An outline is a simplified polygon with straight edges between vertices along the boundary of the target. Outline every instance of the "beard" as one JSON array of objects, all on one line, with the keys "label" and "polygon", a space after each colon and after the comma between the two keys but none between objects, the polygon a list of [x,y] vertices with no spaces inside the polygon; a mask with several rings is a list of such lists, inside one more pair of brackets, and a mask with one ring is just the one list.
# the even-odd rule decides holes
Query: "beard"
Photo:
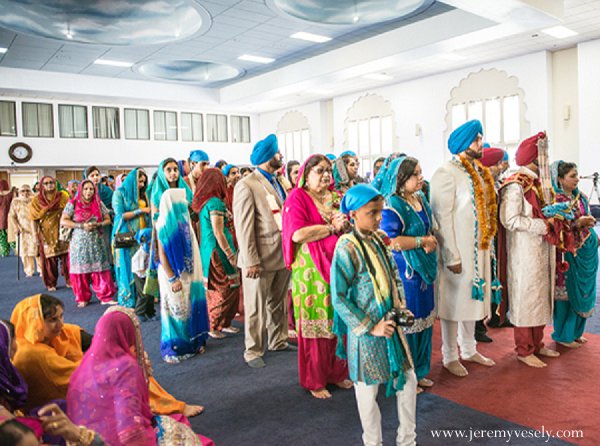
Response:
[{"label": "beard", "polygon": [[482,151],[476,151],[472,149],[469,148],[465,150],[465,154],[467,155],[473,159],[480,159],[483,155]]},{"label": "beard", "polygon": [[283,165],[281,158],[278,159],[274,157],[269,161],[269,167],[274,168],[272,169],[276,170],[280,169]]}]

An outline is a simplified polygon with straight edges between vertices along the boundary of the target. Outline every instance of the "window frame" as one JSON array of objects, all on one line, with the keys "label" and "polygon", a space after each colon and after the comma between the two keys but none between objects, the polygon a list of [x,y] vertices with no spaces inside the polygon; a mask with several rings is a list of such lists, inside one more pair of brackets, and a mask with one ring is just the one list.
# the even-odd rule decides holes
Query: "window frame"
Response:
[{"label": "window frame", "polygon": [[[130,108],[124,108],[123,114],[124,136],[124,140],[141,140],[146,141],[151,139],[150,113],[150,109]],[[127,120],[128,122],[127,112],[135,111],[135,121],[136,137],[128,137],[127,130]],[[138,123],[139,121],[139,112],[145,112],[147,120],[147,125],[148,133],[147,137],[143,138],[139,136],[140,132]]]},{"label": "window frame", "polygon": [[[206,113],[206,142],[229,142],[229,133],[227,114],[218,114],[210,113],[212,114]],[[225,120],[221,119],[225,125],[225,139],[220,141],[219,137],[219,117],[223,118],[224,116]],[[215,121],[215,129],[216,139],[213,139],[211,132],[212,129],[209,128],[210,119],[214,117]]]},{"label": "window frame", "polygon": [[[250,116],[238,115],[230,115],[231,143],[251,143],[251,137]],[[238,121],[238,125],[240,136],[240,140],[238,141],[235,140],[234,125],[234,119]],[[248,133],[249,134],[245,135],[243,129],[244,129],[243,124],[244,121],[247,121],[247,125]]]},{"label": "window frame", "polygon": [[[23,101],[21,104],[21,112],[23,135],[24,137],[39,138],[54,138],[54,109],[53,104],[49,103],[44,103]],[[36,105],[36,113],[37,135],[27,134],[27,127],[25,121],[25,108],[30,105]],[[48,106],[50,110],[50,135],[39,135],[40,123],[40,105],[44,106]]]},{"label": "window frame", "polygon": [[[6,130],[1,127],[2,120],[0,116],[0,137],[14,137],[18,136],[18,132],[16,112],[17,105],[16,101],[12,101],[0,100],[0,103],[7,104],[12,104],[12,123],[14,126],[14,133],[4,133]],[[10,126],[10,122],[7,124]]]},{"label": "window frame", "polygon": [[[88,107],[89,106],[84,105],[66,104],[58,104],[59,126],[59,137],[62,139],[88,139],[89,137]],[[77,132],[75,128],[75,113],[72,114],[73,122],[73,136],[64,136],[63,131],[61,109],[63,107],[69,107],[73,112],[76,108],[84,110],[85,124],[85,136],[76,136]]]},{"label": "window frame", "polygon": [[[180,126],[179,124],[181,135],[181,140],[187,142],[203,142],[205,138],[204,137],[204,117],[202,113],[196,112],[180,112]],[[186,139],[184,136],[184,115],[190,115],[190,125],[191,139]],[[200,137],[195,139],[194,129],[194,116],[199,116],[200,120]]]},{"label": "window frame", "polygon": [[[92,117],[93,139],[101,139],[116,140],[120,139],[120,111],[118,107],[106,106],[92,106]],[[96,112],[103,112],[103,120],[108,121],[106,110],[116,110],[116,136],[113,137],[109,136],[98,136],[97,132],[100,132],[101,128],[96,121],[97,119]],[[108,134],[108,123],[109,122],[105,122],[107,129]]]},{"label": "window frame", "polygon": [[[173,111],[165,110],[153,110],[153,128],[154,140],[159,141],[178,141],[178,127],[177,112]],[[157,113],[163,113],[163,121],[165,131],[164,135],[166,136],[163,138],[157,138],[157,131],[156,127],[157,117]],[[175,138],[170,140],[167,125],[167,114],[174,115],[175,119]]]}]

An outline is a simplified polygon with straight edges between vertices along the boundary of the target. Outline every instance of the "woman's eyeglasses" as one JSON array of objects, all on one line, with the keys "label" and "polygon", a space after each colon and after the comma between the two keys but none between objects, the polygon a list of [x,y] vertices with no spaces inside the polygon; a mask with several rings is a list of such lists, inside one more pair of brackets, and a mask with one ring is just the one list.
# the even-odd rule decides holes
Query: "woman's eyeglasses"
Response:
[{"label": "woman's eyeglasses", "polygon": [[333,172],[331,168],[316,167],[311,170],[316,173],[318,175],[322,175],[326,172],[330,174]]}]

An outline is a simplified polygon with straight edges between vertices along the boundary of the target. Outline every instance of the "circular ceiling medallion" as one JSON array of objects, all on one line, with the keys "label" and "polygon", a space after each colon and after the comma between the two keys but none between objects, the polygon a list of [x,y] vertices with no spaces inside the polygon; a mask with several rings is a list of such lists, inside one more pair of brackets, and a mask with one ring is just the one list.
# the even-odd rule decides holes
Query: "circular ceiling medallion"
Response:
[{"label": "circular ceiling medallion", "polygon": [[172,60],[168,61],[149,61],[135,66],[134,70],[147,77],[160,80],[200,84],[206,85],[221,81],[232,79],[242,75],[243,71],[235,67],[228,65],[205,61],[189,60]]},{"label": "circular ceiling medallion", "polygon": [[0,17],[0,26],[19,33],[71,42],[117,46],[118,45],[143,45],[164,44],[188,38],[206,32],[211,26],[211,15],[201,6],[193,0],[92,0],[84,2],[80,0],[52,0],[41,2],[14,0],[0,0],[0,10],[6,11]]},{"label": "circular ceiling medallion", "polygon": [[310,1],[298,0],[268,0],[268,3],[289,16],[316,23],[335,25],[365,25],[383,22],[404,17],[428,8],[435,0],[314,0]]}]

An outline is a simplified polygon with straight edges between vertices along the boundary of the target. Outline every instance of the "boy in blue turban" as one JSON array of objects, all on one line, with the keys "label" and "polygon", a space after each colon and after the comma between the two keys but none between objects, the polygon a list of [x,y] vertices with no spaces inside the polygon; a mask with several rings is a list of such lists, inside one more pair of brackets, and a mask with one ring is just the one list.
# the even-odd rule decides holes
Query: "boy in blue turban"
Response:
[{"label": "boy in blue turban", "polygon": [[379,191],[369,185],[360,184],[349,189],[342,200],[341,210],[350,216],[354,223],[354,231],[341,237],[335,250],[331,270],[331,287],[332,301],[335,312],[333,329],[338,338],[337,355],[343,359],[347,358],[350,378],[354,383],[359,414],[363,431],[362,439],[365,445],[382,445],[381,414],[376,400],[380,384],[385,384],[387,397],[395,394],[397,399],[399,426],[397,436],[397,445],[414,445],[416,437],[416,392],[417,382],[410,350],[402,330],[397,328],[395,320],[386,320],[386,315],[393,308],[406,315],[410,315],[405,306],[404,292],[397,268],[389,250],[378,232],[385,200]]},{"label": "boy in blue turban", "polygon": [[189,174],[183,178],[193,192],[195,191],[196,184],[198,180],[202,174],[210,165],[210,160],[208,154],[202,150],[195,150],[190,152],[188,162],[190,170]]}]

